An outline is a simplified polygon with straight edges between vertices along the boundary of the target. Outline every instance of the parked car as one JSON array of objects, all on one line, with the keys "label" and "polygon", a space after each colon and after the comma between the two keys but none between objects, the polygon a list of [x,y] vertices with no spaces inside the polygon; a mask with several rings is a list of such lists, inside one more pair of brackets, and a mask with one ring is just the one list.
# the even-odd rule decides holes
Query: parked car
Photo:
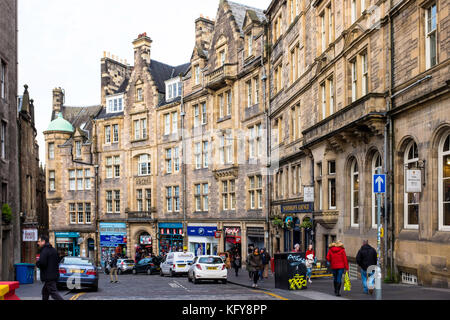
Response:
[{"label": "parked car", "polygon": [[59,278],[56,285],[60,288],[67,287],[67,281],[70,277],[72,279],[79,276],[80,281],[76,280],[72,282],[75,285],[79,283],[82,287],[89,287],[96,291],[97,291],[99,278],[97,268],[92,260],[88,258],[74,257],[64,257],[61,261],[59,265]]},{"label": "parked car", "polygon": [[191,282],[193,281],[196,284],[203,280],[213,280],[217,282],[221,280],[223,284],[227,284],[227,270],[226,265],[223,260],[220,256],[208,256],[205,255],[201,256],[197,256],[194,260],[190,265],[188,272],[188,281]]},{"label": "parked car", "polygon": [[[119,275],[120,274],[127,272],[132,272],[133,269],[135,264],[133,260],[126,258],[122,258],[117,260],[117,264],[116,265],[118,269],[117,271]],[[110,272],[111,268],[110,264],[110,260],[108,260],[107,262],[106,260],[104,272],[108,275]]]},{"label": "parked car", "polygon": [[172,252],[167,254],[167,255],[161,264],[160,274],[161,276],[168,275],[173,276],[179,274],[187,274],[189,269],[189,263],[193,262],[195,255],[193,252]]},{"label": "parked car", "polygon": [[135,265],[132,271],[133,274],[144,273],[148,273],[146,274],[150,275],[154,273],[158,273],[160,270],[160,261],[157,257],[154,257],[150,258],[146,258],[142,259],[137,263]]}]

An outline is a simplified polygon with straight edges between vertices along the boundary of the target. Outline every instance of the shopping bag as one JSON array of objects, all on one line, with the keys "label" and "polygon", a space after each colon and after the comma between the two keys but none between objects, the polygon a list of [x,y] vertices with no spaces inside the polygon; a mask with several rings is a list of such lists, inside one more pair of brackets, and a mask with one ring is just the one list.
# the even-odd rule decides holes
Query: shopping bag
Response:
[{"label": "shopping bag", "polygon": [[351,291],[351,284],[348,272],[346,272],[344,280],[344,291]]}]

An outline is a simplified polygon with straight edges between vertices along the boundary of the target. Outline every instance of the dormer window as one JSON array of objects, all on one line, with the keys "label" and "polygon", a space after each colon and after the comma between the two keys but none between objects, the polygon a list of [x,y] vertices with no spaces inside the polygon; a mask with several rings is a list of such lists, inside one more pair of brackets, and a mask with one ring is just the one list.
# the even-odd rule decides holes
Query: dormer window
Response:
[{"label": "dormer window", "polygon": [[178,97],[181,96],[182,90],[182,84],[180,80],[180,78],[176,78],[166,81],[166,100],[169,101]]},{"label": "dormer window", "polygon": [[142,88],[138,88],[137,91],[137,101],[142,101],[143,99],[143,93]]},{"label": "dormer window", "polygon": [[107,113],[118,113],[123,112],[123,104],[124,106],[123,99],[123,95],[115,95],[113,96],[107,97]]},{"label": "dormer window", "polygon": [[81,158],[82,154],[82,142],[80,141],[76,141],[75,144],[76,153],[75,154],[76,158]]},{"label": "dormer window", "polygon": [[253,52],[253,36],[251,31],[246,35],[247,39],[247,55],[248,57],[252,56]]}]

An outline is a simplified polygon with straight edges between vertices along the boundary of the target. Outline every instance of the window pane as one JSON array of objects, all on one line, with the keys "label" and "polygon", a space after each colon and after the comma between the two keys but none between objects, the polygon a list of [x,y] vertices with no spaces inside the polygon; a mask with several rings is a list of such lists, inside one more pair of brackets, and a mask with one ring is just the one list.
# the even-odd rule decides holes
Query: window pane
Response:
[{"label": "window pane", "polygon": [[418,205],[408,205],[408,224],[413,225],[418,225],[419,207]]}]

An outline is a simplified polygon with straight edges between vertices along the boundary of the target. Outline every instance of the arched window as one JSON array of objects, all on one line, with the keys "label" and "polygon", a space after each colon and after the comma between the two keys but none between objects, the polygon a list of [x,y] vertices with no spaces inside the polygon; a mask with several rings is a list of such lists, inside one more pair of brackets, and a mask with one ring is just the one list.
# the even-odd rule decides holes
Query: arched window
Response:
[{"label": "arched window", "polygon": [[[405,229],[418,229],[419,221],[419,203],[420,193],[405,193],[404,198],[404,225]],[[408,145],[406,149],[404,161],[404,165],[406,170],[410,169],[414,169],[418,168],[418,164],[419,158],[417,144],[412,140]]]},{"label": "arched window", "polygon": [[439,230],[444,231],[450,231],[450,130],[443,137],[439,146],[439,201]]},{"label": "arched window", "polygon": [[[381,174],[383,173],[382,160],[381,156],[379,152],[376,152],[372,160],[372,176],[376,174]],[[377,213],[378,209],[377,202],[377,198],[375,193],[371,192],[372,196],[372,228],[376,229],[377,227]],[[385,195],[381,193],[381,206],[383,209],[384,203]],[[372,188],[371,191],[374,189],[372,184]],[[373,184],[373,180],[372,178],[372,182]]]},{"label": "arched window", "polygon": [[358,227],[359,225],[359,170],[358,166],[357,161],[356,159],[353,159],[351,166],[350,176],[351,184],[351,226],[354,227]]},{"label": "arched window", "polygon": [[144,154],[139,157],[138,166],[138,174],[139,176],[143,176],[150,175],[151,173],[151,158],[148,154]]}]

